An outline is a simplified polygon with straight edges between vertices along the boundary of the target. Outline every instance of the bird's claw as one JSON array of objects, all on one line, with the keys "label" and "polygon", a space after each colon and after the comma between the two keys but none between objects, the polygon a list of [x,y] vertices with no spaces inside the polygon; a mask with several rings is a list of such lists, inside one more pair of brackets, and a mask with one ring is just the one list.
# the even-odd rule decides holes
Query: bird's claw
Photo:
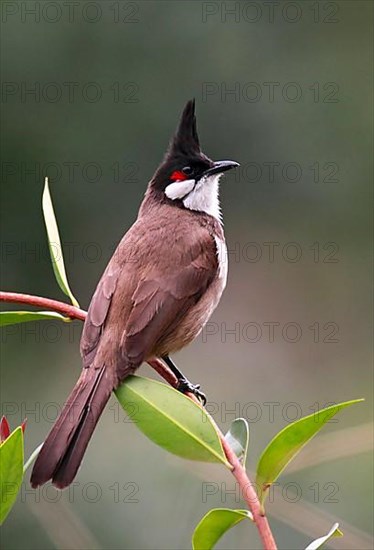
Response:
[{"label": "bird's claw", "polygon": [[200,400],[204,407],[207,401],[206,395],[200,390],[201,385],[197,384],[197,385],[193,384],[189,381],[186,379],[179,379],[177,389],[184,394],[187,393],[191,393]]}]

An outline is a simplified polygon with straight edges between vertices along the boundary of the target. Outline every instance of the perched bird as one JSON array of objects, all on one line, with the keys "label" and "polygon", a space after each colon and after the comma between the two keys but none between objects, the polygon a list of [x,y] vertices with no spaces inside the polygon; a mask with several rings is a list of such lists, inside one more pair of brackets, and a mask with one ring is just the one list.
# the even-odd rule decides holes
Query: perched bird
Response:
[{"label": "perched bird", "polygon": [[201,152],[197,133],[194,101],[189,101],[184,108],[178,127],[162,162],[149,183],[136,221],[122,239],[103,274],[90,304],[81,339],[82,372],[60,415],[46,439],[32,471],[31,486],[36,487],[50,480],[59,488],[65,488],[73,481],[98,420],[113,390],[144,362],[156,357],[161,358],[178,377],[180,391],[191,391],[203,398],[198,386],[191,384],[176,367],[169,356],[191,342],[200,332],[216,307],[226,284],[227,270],[227,257],[219,204],[219,179],[222,173],[238,166],[237,162],[227,160],[214,162]]}]

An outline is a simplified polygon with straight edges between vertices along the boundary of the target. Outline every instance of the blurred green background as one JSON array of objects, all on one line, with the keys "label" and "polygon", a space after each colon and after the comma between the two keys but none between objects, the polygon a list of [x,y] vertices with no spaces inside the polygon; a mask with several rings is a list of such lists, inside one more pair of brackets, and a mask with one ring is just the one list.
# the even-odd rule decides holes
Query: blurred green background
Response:
[{"label": "blurred green background", "polygon": [[[2,2],[2,289],[64,299],[53,277],[40,206],[44,175],[48,175],[64,247],[70,283],[83,308],[87,307],[97,282],[119,239],[135,219],[147,182],[162,157],[185,101],[196,96],[199,131],[204,151],[214,159],[235,159],[242,164],[240,171],[228,175],[222,183],[221,194],[230,260],[228,287],[205,332],[175,359],[192,381],[201,383],[209,398],[209,409],[223,430],[238,415],[249,420],[251,436],[248,466],[252,472],[261,451],[274,434],[290,421],[334,401],[365,397],[367,402],[344,411],[306,448],[276,487],[268,511],[280,549],[303,548],[338,520],[346,537],[332,541],[330,547],[372,549],[372,259],[371,255],[372,103],[372,2],[200,2],[196,1],[84,2]],[[1,533],[2,545],[8,549],[90,548],[188,549],[194,526],[212,506],[243,507],[238,489],[223,468],[191,463],[165,453],[145,438],[119,409],[114,397],[103,415],[72,490],[58,493],[51,486],[35,493],[27,483]],[[81,324],[45,323],[14,326],[2,331],[1,402],[13,428],[27,416],[26,456],[42,441],[80,372],[79,341]],[[260,548],[255,527],[241,524],[223,538],[217,548]],[[145,365],[140,374],[154,376]]]}]

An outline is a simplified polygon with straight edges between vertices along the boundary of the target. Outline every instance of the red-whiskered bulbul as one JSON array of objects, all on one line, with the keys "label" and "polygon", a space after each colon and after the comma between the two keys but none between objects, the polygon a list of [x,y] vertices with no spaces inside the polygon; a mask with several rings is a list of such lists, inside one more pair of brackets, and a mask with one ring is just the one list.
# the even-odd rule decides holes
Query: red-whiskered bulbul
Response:
[{"label": "red-whiskered bulbul", "polygon": [[179,125],[162,162],[149,183],[136,221],[123,238],[105,270],[93,296],[84,325],[80,346],[83,363],[83,370],[59,417],[45,441],[32,471],[31,483],[34,488],[51,479],[56,488],[64,488],[73,481],[97,422],[113,390],[144,362],[156,357],[161,358],[178,377],[180,391],[191,391],[200,396],[199,387],[191,384],[176,367],[169,356],[191,342],[200,332],[216,307],[226,284],[227,270],[227,256],[218,198],[219,179],[223,172],[238,166],[236,161],[224,161],[214,162],[201,152],[197,133],[194,101],[189,101],[184,108]]}]

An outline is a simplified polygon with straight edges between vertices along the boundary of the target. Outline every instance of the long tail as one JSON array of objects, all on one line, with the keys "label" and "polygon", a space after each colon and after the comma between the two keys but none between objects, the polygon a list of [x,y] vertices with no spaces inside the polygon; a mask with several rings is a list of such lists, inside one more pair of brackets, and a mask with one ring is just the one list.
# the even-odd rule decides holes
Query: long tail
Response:
[{"label": "long tail", "polygon": [[34,465],[31,477],[31,485],[35,488],[51,479],[54,485],[61,489],[68,486],[73,480],[77,472],[90,439],[97,423],[113,389],[113,384],[105,374],[105,367],[96,369],[92,368],[83,370],[78,382],[70,395],[60,415],[46,439]]}]

